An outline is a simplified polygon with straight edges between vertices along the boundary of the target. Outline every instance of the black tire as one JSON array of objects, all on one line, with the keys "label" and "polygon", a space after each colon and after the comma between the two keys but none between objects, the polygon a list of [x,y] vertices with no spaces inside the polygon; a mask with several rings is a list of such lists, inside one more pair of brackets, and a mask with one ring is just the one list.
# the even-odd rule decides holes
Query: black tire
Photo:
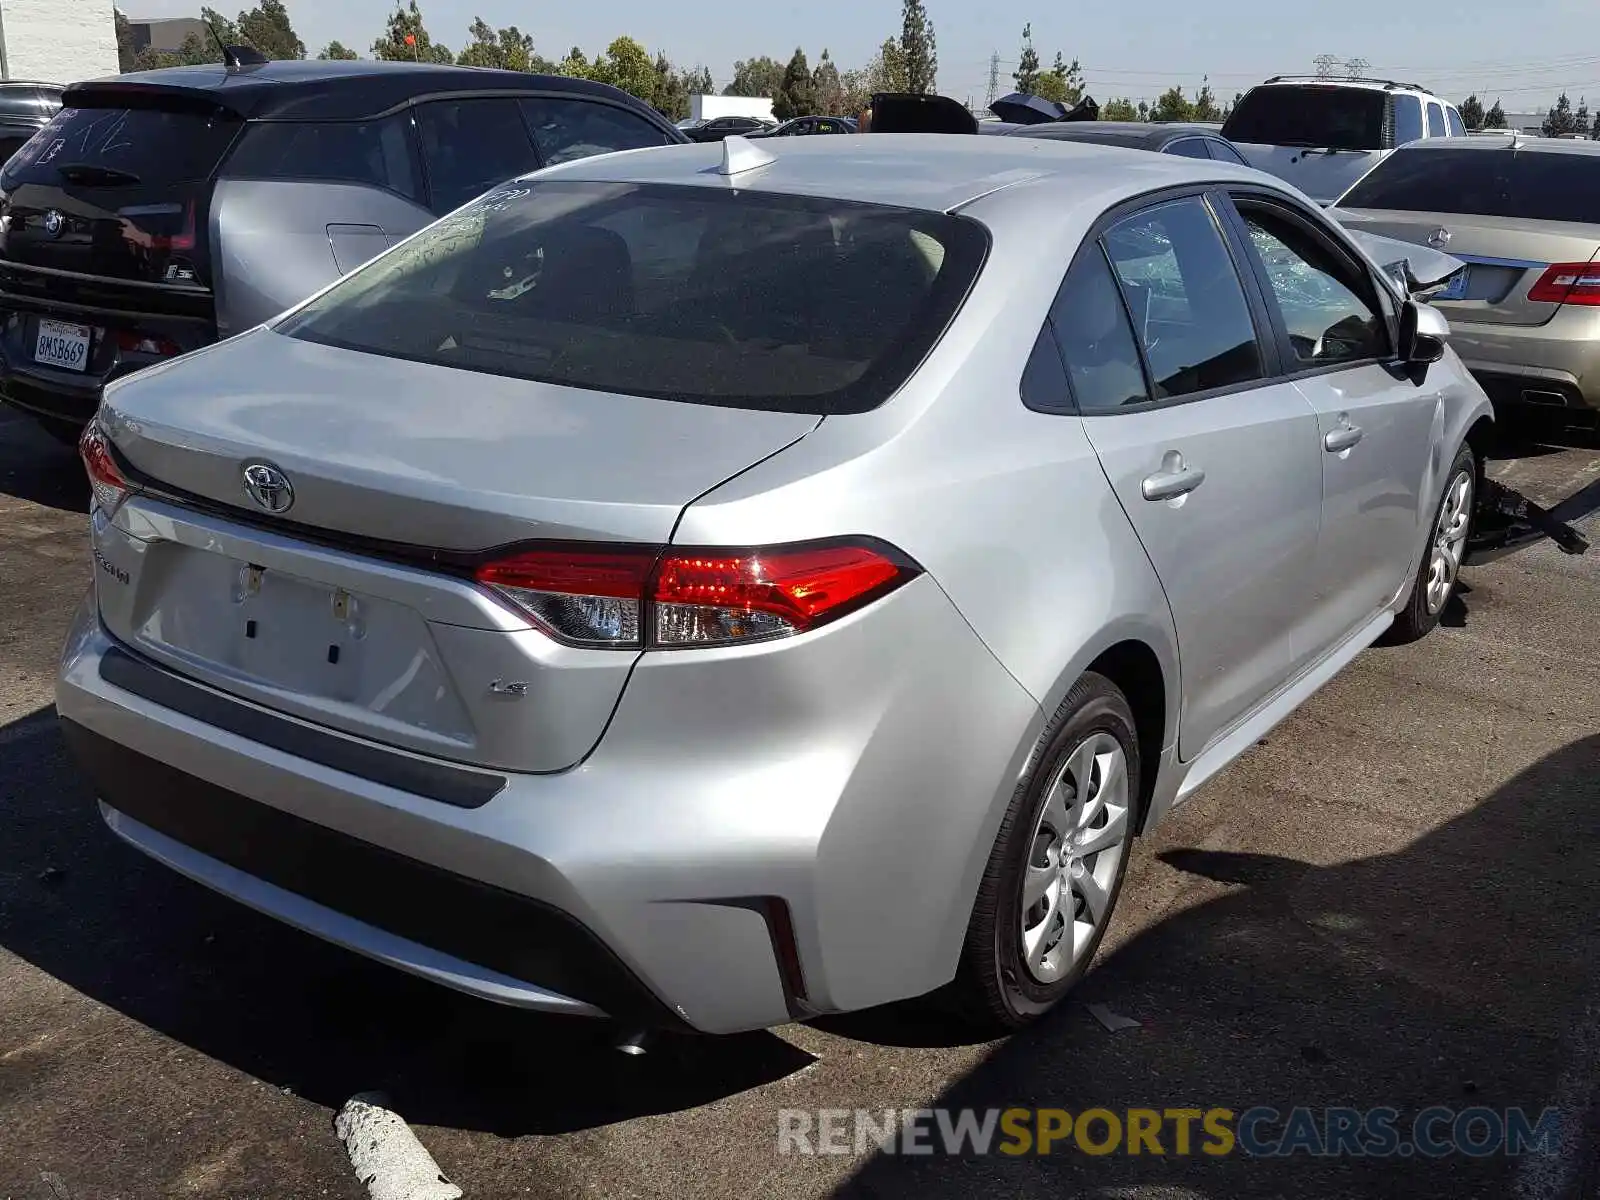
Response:
[{"label": "black tire", "polygon": [[[1124,695],[1109,679],[1091,672],[1078,679],[1041,737],[1042,751],[1019,783],[998,834],[978,890],[956,978],[946,992],[962,1019],[988,1033],[1016,1030],[1037,1019],[1058,1003],[1087,972],[1114,912],[1140,812],[1139,746],[1133,714]],[[1035,850],[1034,836],[1049,789],[1071,753],[1095,733],[1112,736],[1122,749],[1127,771],[1128,831],[1116,853],[1116,876],[1105,915],[1086,950],[1073,968],[1049,984],[1040,983],[1025,966],[1021,951],[1022,876]]]},{"label": "black tire", "polygon": [[[1445,476],[1445,483],[1433,508],[1430,520],[1428,540],[1423,550],[1409,600],[1380,640],[1387,645],[1405,645],[1421,639],[1435,628],[1459,581],[1459,575],[1452,576],[1442,601],[1430,610],[1428,591],[1431,561],[1439,530],[1440,520],[1453,486],[1464,472],[1470,481],[1472,502],[1476,499],[1479,480],[1477,460],[1472,449],[1463,443]],[[1463,551],[1471,533],[1471,502],[1468,503],[1468,522],[1462,541]]]}]

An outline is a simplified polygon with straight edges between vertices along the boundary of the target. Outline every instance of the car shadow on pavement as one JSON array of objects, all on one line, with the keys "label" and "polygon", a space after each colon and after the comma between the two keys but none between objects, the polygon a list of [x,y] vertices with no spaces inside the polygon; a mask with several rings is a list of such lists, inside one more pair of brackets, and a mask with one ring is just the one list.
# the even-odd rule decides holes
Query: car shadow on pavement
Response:
[{"label": "car shadow on pavement", "polygon": [[[1086,1154],[1069,1139],[1048,1156],[875,1154],[837,1193],[844,1197],[1153,1197],[1172,1198],[1495,1197],[1522,1195],[1575,1200],[1593,1174],[1600,1110],[1600,1035],[1594,1009],[1600,965],[1600,738],[1600,733],[1568,745],[1504,784],[1478,806],[1398,851],[1322,868],[1275,857],[1186,849],[1160,855],[1168,865],[1226,886],[1222,895],[1169,917],[1110,953],[1065,1005],[1039,1026],[1011,1039],[931,1103],[952,1108],[1053,1107],[1070,1111],[1194,1108],[1395,1108],[1400,1133],[1428,1106],[1524,1108],[1535,1121],[1546,1105],[1563,1108],[1559,1156],[1319,1157],[1178,1156],[1170,1124],[1162,1138],[1165,1155]],[[1085,1012],[1097,1002],[1142,1024],[1110,1034]]]},{"label": "car shadow on pavement", "polygon": [[504,1136],[557,1133],[698,1106],[781,1078],[813,1062],[811,1056],[764,1031],[730,1038],[665,1038],[643,1057],[628,1057],[610,1048],[617,1030],[601,1022],[528,1013],[472,999],[340,950],[216,895],[122,845],[104,826],[60,739],[52,708],[0,728],[0,945],[77,991],[179,1042],[286,1091],[336,1110],[358,1091],[379,1090],[412,1123],[478,1130]]},{"label": "car shadow on pavement", "polygon": [[0,406],[0,492],[47,507],[78,513],[88,512],[89,489],[82,465],[72,447],[49,435],[29,418]]}]

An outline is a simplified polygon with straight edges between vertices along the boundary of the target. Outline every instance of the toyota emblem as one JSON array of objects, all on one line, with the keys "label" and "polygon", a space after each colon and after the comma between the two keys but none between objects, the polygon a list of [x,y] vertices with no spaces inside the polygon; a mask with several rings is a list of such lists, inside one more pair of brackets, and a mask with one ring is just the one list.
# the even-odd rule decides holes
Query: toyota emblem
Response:
[{"label": "toyota emblem", "polygon": [[54,208],[46,212],[43,219],[43,228],[46,235],[53,239],[60,238],[65,228],[66,222],[62,213]]},{"label": "toyota emblem", "polygon": [[1436,249],[1447,245],[1451,239],[1451,233],[1446,229],[1441,227],[1429,234],[1426,240],[1428,245]]},{"label": "toyota emblem", "polygon": [[272,514],[281,514],[288,511],[294,503],[294,491],[289,479],[277,468],[267,463],[257,462],[245,465],[243,473],[243,487],[245,492],[258,507]]}]

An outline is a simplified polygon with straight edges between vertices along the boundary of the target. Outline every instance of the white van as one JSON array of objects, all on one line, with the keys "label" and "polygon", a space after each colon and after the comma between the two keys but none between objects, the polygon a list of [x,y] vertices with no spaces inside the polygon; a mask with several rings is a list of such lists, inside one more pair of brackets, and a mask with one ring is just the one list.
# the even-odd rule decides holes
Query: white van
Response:
[{"label": "white van", "polygon": [[1380,80],[1277,76],[1249,90],[1226,119],[1221,132],[1254,166],[1286,180],[1323,205],[1331,202],[1399,145],[1426,137],[1465,136],[1466,129],[1457,108],[1417,85]]}]

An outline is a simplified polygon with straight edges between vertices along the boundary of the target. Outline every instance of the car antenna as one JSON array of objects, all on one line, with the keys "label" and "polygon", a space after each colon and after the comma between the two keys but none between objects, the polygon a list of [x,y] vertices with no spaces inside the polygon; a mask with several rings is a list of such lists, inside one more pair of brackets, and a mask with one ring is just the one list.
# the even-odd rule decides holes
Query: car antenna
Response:
[{"label": "car antenna", "polygon": [[241,69],[248,65],[258,65],[270,61],[261,52],[247,45],[231,45],[225,44],[214,22],[208,19],[205,23],[222,54],[225,67],[229,72]]},{"label": "car antenna", "polygon": [[774,156],[740,135],[730,135],[722,140],[723,159],[716,169],[717,173],[730,177],[763,167],[775,161]]}]

